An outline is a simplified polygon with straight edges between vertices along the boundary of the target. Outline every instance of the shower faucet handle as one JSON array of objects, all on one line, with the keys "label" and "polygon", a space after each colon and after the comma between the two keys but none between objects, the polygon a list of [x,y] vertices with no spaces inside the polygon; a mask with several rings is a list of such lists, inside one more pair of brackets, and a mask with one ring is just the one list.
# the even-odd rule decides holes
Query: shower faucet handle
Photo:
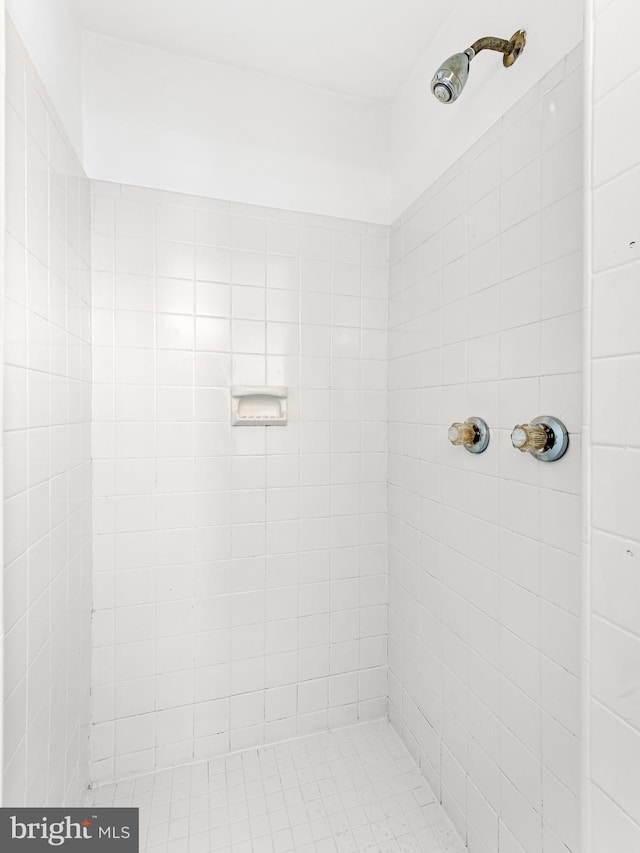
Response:
[{"label": "shower faucet handle", "polygon": [[547,462],[559,460],[566,452],[569,442],[568,433],[563,423],[558,419],[552,416],[540,416],[528,423],[516,425],[511,434],[511,441],[514,448],[522,452],[528,452],[538,460]]},{"label": "shower faucet handle", "polygon": [[448,433],[448,437],[451,443],[456,446],[465,446],[473,444],[476,440],[477,430],[472,424],[456,422],[449,427]]},{"label": "shower faucet handle", "polygon": [[523,452],[538,452],[544,449],[548,442],[549,437],[543,425],[533,424],[518,424],[513,430],[511,434],[511,439],[513,447]]},{"label": "shower faucet handle", "polygon": [[485,421],[480,418],[472,417],[463,422],[455,422],[448,428],[448,438],[452,445],[457,446],[462,446],[469,452],[476,454],[484,452],[489,444],[489,428]]}]

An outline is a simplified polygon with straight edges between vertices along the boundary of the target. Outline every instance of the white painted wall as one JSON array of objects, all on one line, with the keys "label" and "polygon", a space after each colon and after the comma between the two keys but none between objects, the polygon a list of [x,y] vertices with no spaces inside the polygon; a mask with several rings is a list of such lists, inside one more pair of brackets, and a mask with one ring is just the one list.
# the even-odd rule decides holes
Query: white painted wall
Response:
[{"label": "white painted wall", "polygon": [[86,32],[84,36],[84,93],[85,167],[93,178],[231,200],[384,223],[388,218],[388,109],[383,103],[334,94],[280,78],[250,72],[227,65],[196,60]]},{"label": "white painted wall", "polygon": [[[393,102],[391,110],[391,178],[392,192],[391,211],[393,220],[443,173],[479,138],[573,48],[581,41],[583,30],[583,0],[545,0],[533,4],[528,0],[493,0],[490,4],[469,0],[461,0],[433,40]],[[526,51],[515,66],[506,71],[498,54],[483,53],[474,60],[470,77],[461,100],[450,106],[439,104],[429,92],[430,81],[442,61],[452,54],[464,50],[478,38],[489,35],[508,38],[521,27],[529,33]]]},{"label": "white painted wall", "polygon": [[[561,5],[548,0],[533,6],[524,0],[495,0],[489,8],[472,0],[459,1],[392,103],[350,97],[222,64],[215,64],[85,32],[83,60],[80,27],[72,0],[8,0],[8,8],[77,152],[83,152],[83,122],[86,139],[85,171],[95,178],[323,214],[388,223],[396,217],[582,38],[582,0],[566,0]],[[442,60],[487,33],[507,37],[522,26],[530,33],[526,53],[516,66],[506,73],[498,56],[478,56],[463,100],[450,109],[437,103],[428,92],[430,78]]]},{"label": "white painted wall", "polygon": [[81,28],[73,0],[7,0],[6,7],[46,88],[51,100],[78,155],[82,155],[82,124],[81,107],[82,101],[81,88]]},{"label": "white painted wall", "polygon": [[312,0],[164,0],[76,0],[84,29],[115,38],[215,63],[225,63],[262,73],[296,80],[318,88],[371,99],[390,100],[411,71],[429,39],[451,12],[450,5],[429,3],[419,0]]}]

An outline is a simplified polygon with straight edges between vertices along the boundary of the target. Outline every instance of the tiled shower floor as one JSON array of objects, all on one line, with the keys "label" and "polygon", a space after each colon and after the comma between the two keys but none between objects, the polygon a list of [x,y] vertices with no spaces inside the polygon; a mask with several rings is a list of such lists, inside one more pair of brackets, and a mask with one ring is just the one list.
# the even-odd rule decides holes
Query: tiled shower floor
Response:
[{"label": "tiled shower floor", "polygon": [[394,730],[387,721],[363,724],[159,772],[90,790],[88,804],[99,806],[136,806],[140,807],[141,853],[286,853],[346,853],[353,850],[369,853],[463,853],[463,846]]}]

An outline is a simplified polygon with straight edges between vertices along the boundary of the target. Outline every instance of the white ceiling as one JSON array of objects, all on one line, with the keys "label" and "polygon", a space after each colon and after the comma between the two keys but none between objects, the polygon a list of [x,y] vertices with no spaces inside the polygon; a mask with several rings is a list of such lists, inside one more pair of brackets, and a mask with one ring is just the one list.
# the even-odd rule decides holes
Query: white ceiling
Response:
[{"label": "white ceiling", "polygon": [[455,4],[430,0],[75,0],[84,27],[114,37],[206,60],[227,63],[257,71],[291,78],[310,85],[361,97],[388,100],[395,94]]}]

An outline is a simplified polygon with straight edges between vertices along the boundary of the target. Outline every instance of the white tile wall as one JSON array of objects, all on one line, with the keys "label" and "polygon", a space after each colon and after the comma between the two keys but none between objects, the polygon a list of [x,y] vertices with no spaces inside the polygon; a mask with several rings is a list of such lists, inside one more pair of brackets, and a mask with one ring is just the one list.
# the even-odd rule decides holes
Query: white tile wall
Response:
[{"label": "white tile wall", "polygon": [[592,215],[591,288],[591,405],[587,420],[590,424],[591,514],[590,537],[591,572],[590,677],[591,851],[640,850],[640,720],[637,697],[640,638],[638,599],[638,572],[640,568],[640,526],[637,497],[640,489],[640,445],[634,426],[637,416],[640,367],[640,334],[637,319],[640,302],[638,291],[640,224],[636,195],[640,182],[640,126],[636,109],[630,108],[640,91],[640,61],[628,47],[638,31],[640,10],[629,0],[589,3],[595,39],[591,83],[592,106],[588,130],[593,148],[592,186],[590,192]]},{"label": "white tile wall", "polygon": [[[9,23],[7,75],[7,253],[4,387],[4,689],[5,799],[11,804],[77,803],[88,778],[88,684],[92,686],[91,779],[104,782],[385,715],[388,693],[391,719],[473,853],[579,851],[580,664],[582,75],[580,52],[571,54],[405,214],[392,230],[390,288],[387,228],[110,184],[94,183],[92,211],[84,175],[19,39]],[[624,0],[598,4],[594,117],[593,348],[592,799],[594,852],[636,849],[640,835],[637,801],[640,713],[634,694],[640,651],[634,570],[640,554],[635,495],[640,468],[634,431],[640,346],[634,319],[637,229],[635,123],[627,104],[638,82],[611,46],[634,29],[636,11]],[[285,429],[232,429],[229,424],[229,385],[266,383],[290,387],[290,425]],[[571,452],[555,466],[540,465],[509,447],[512,425],[542,412],[560,415],[571,429]],[[487,418],[493,430],[490,450],[479,458],[449,447],[446,426],[473,413]],[[92,558],[94,562],[93,674],[89,662]],[[611,91],[603,83],[611,65],[622,83]],[[387,688],[387,601],[390,675]]]},{"label": "white tile wall", "polygon": [[[386,714],[386,432],[388,228],[108,184],[93,185],[94,484],[95,611],[94,620],[92,772],[94,780],[109,780]],[[229,385],[266,383],[289,386],[290,422],[286,428],[231,428]]]},{"label": "white tile wall", "polygon": [[[479,853],[579,850],[580,720],[580,606],[582,235],[581,53],[573,52],[519,103],[434,186],[409,209],[392,229],[389,324],[389,683],[391,718],[470,849]],[[571,433],[569,454],[554,465],[541,464],[510,447],[512,426],[544,412],[562,418]],[[490,448],[477,457],[448,444],[447,425],[472,415],[484,417],[492,428]]]},{"label": "white tile wall", "polygon": [[91,500],[90,429],[91,411],[90,294],[90,200],[87,180],[10,19],[7,23],[7,166],[4,358],[4,542],[2,591],[4,631],[4,801],[6,805],[77,804],[88,780],[88,724],[90,668],[91,573]]}]

